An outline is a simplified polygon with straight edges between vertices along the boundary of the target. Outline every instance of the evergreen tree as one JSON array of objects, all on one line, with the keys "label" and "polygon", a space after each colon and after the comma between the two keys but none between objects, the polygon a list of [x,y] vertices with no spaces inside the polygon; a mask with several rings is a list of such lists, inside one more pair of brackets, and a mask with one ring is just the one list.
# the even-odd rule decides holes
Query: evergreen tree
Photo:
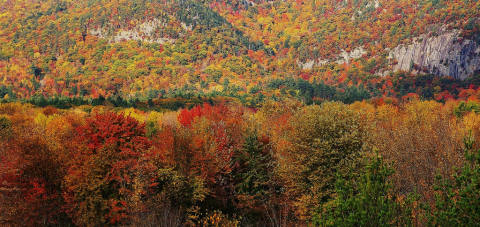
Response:
[{"label": "evergreen tree", "polygon": [[321,226],[400,226],[409,225],[408,210],[403,207],[392,192],[392,185],[388,178],[395,172],[388,165],[384,163],[382,157],[375,157],[366,165],[363,173],[359,176],[355,176],[351,173],[344,176],[337,175],[336,188],[335,187],[336,198],[322,207],[318,214],[313,219],[313,224]]},{"label": "evergreen tree", "polygon": [[437,182],[435,186],[436,193],[436,199],[433,211],[430,215],[429,220],[429,224],[433,226],[480,226],[480,149],[476,150],[474,148],[474,141],[471,136],[464,140],[466,162],[462,168],[450,178],[446,178],[439,176],[437,178]]}]

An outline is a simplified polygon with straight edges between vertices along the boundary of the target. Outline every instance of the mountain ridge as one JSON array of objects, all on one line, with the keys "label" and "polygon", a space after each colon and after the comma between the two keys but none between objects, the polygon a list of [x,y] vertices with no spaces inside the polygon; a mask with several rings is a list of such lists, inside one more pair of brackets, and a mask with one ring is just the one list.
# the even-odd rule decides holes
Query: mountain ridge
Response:
[{"label": "mountain ridge", "polygon": [[[145,99],[191,95],[235,97],[254,105],[265,98],[274,98],[293,95],[280,89],[270,90],[268,84],[277,79],[299,78],[315,84],[320,81],[341,91],[352,86],[367,89],[371,97],[386,96],[399,98],[407,93],[390,86],[391,80],[401,74],[430,74],[464,80],[478,75],[478,55],[477,46],[479,27],[480,7],[477,1],[410,0],[356,1],[307,0],[287,1],[220,1],[161,0],[127,1],[123,0],[78,2],[55,0],[36,1],[3,1],[1,7],[3,12],[0,17],[1,40],[0,49],[0,70],[3,99],[28,99],[35,96],[98,97],[116,97]],[[432,41],[435,35],[428,35],[432,28],[441,36],[455,30],[456,38],[467,44],[462,46],[427,52],[401,51],[401,46],[419,49],[414,43],[420,36]],[[444,42],[440,41],[429,49],[439,49]],[[454,95],[460,91],[449,87],[448,92]],[[444,59],[451,62],[449,67],[442,66]],[[435,61],[424,60],[433,58],[432,53],[437,56]],[[422,96],[422,91],[410,90]],[[445,92],[443,87],[434,94]]]}]

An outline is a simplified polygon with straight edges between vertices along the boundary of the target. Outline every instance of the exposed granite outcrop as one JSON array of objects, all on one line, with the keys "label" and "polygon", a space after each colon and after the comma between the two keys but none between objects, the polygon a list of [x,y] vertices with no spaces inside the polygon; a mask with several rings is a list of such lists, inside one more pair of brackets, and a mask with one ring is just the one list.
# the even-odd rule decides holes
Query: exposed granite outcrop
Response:
[{"label": "exposed granite outcrop", "polygon": [[471,40],[461,38],[458,30],[443,32],[441,35],[429,37],[423,35],[413,40],[413,43],[409,45],[400,45],[389,52],[389,57],[397,62],[393,66],[393,71],[417,71],[434,74],[440,76],[450,76],[454,78],[463,80],[480,70],[480,45]]},{"label": "exposed granite outcrop", "polygon": [[348,52],[342,49],[341,54],[340,52],[336,58],[337,59],[320,59],[320,58],[315,60],[311,59],[304,62],[297,60],[297,65],[304,70],[310,70],[315,66],[321,66],[328,63],[333,62],[340,64],[349,63],[351,60],[360,58],[361,57],[367,53],[364,48],[361,46],[354,49],[350,52]]},{"label": "exposed granite outcrop", "polygon": [[[152,19],[154,20],[144,22],[144,23],[138,25],[131,29],[127,30],[117,30],[114,34],[110,36],[106,35],[106,29],[104,28],[90,29],[89,32],[92,35],[101,38],[107,39],[111,42],[120,42],[126,40],[136,40],[148,42],[154,42],[163,44],[168,42],[172,43],[176,40],[162,37],[155,37],[155,30],[163,27],[166,25],[158,19]],[[182,23],[182,27],[186,30],[191,29],[191,28],[183,24]]]},{"label": "exposed granite outcrop", "polygon": [[339,55],[338,59],[335,62],[338,64],[349,63],[351,60],[360,58],[361,57],[367,53],[362,46],[356,48],[350,52],[348,52],[342,49],[342,51]]}]

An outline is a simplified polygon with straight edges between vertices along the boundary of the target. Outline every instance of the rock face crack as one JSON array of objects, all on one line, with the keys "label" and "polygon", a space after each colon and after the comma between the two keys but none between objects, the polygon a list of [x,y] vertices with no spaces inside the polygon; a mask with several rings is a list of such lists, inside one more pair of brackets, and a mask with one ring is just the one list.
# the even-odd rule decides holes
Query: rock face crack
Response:
[{"label": "rock face crack", "polygon": [[392,66],[394,71],[419,71],[427,73],[431,73],[440,76],[450,76],[454,78],[463,80],[480,70],[480,46],[475,42],[471,40],[461,38],[459,30],[445,32],[439,36],[431,37],[423,35],[414,39],[412,44],[408,45],[401,45],[393,49],[389,54],[389,58],[394,59],[396,63]]}]

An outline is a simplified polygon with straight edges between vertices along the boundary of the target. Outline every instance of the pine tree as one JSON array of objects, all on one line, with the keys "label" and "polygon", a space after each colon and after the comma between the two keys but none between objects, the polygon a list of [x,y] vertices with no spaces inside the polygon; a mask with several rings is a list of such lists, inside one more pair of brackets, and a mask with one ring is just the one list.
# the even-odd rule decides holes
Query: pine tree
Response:
[{"label": "pine tree", "polygon": [[375,157],[366,165],[363,173],[357,177],[350,173],[343,176],[337,174],[336,189],[335,187],[336,198],[321,208],[318,213],[313,219],[313,224],[321,226],[402,226],[410,224],[407,216],[408,212],[398,201],[396,197],[392,194],[392,183],[387,179],[395,172],[388,165],[384,163],[382,157]]},{"label": "pine tree", "polygon": [[437,182],[435,186],[436,193],[436,199],[433,211],[429,217],[429,224],[433,226],[480,226],[480,149],[476,150],[473,148],[474,142],[473,137],[467,137],[464,141],[466,162],[462,168],[450,178],[446,178],[439,176],[437,178]]}]

